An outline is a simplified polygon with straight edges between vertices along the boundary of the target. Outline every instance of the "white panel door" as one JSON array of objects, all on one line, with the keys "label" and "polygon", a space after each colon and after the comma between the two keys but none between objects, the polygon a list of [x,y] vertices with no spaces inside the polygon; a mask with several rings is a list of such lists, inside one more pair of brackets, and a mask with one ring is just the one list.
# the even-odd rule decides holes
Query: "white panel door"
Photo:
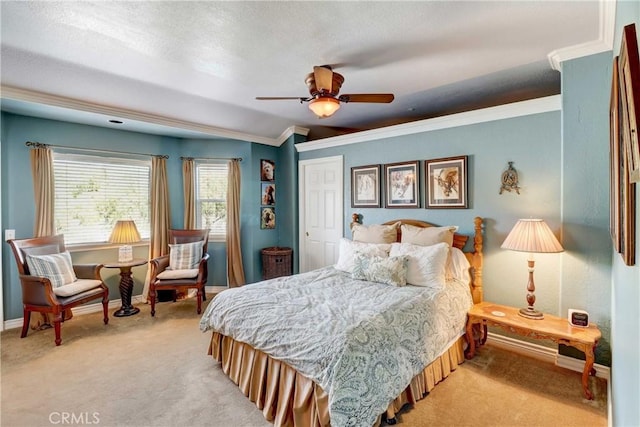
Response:
[{"label": "white panel door", "polygon": [[299,161],[300,215],[300,272],[305,272],[337,263],[339,239],[343,236],[343,156],[336,156],[327,158]]}]

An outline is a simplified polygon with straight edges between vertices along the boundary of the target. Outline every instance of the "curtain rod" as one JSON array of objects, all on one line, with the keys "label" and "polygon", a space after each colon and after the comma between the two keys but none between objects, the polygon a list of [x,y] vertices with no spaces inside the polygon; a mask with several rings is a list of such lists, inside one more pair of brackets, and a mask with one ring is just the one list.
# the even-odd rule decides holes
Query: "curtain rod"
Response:
[{"label": "curtain rod", "polygon": [[66,146],[59,145],[45,144],[37,142],[28,141],[24,144],[29,147],[38,148],[53,147],[71,149],[80,151],[93,152],[105,153],[122,154],[129,154],[145,156],[155,157],[167,159],[170,157],[167,155],[160,155],[141,153],[136,153],[119,151],[98,149],[82,148]]},{"label": "curtain rod", "polygon": [[231,158],[221,157],[217,158],[201,157],[180,157],[181,160],[229,160],[235,160],[240,161],[244,160],[240,157],[241,158]]}]

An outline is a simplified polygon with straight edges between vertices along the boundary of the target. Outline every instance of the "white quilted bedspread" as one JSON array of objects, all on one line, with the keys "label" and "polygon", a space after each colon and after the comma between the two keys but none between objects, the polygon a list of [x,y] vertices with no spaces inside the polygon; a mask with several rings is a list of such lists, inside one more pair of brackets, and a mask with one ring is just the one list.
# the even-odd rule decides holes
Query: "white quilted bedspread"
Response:
[{"label": "white quilted bedspread", "polygon": [[321,386],[329,394],[329,407],[332,426],[371,426],[392,400],[400,394],[411,380],[463,333],[467,312],[472,303],[468,285],[456,280],[447,281],[444,291],[435,291],[429,288],[411,286],[399,287],[353,279],[347,274],[329,267],[307,273],[274,279],[223,291],[210,303],[200,322],[201,331],[213,330],[250,345],[289,365]]}]

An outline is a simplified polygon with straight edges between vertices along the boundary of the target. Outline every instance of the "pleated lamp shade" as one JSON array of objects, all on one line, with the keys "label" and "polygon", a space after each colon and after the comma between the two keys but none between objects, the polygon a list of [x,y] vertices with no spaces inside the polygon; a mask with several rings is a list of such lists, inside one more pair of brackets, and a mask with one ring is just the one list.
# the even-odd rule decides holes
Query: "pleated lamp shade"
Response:
[{"label": "pleated lamp shade", "polygon": [[109,243],[120,244],[118,259],[119,262],[129,262],[133,260],[133,256],[132,247],[128,244],[137,242],[141,240],[141,238],[134,221],[132,220],[118,220],[115,225],[109,238]]},{"label": "pleated lamp shade", "polygon": [[564,251],[562,246],[546,223],[541,219],[520,219],[513,228],[503,243],[501,248],[532,253],[555,253]]}]

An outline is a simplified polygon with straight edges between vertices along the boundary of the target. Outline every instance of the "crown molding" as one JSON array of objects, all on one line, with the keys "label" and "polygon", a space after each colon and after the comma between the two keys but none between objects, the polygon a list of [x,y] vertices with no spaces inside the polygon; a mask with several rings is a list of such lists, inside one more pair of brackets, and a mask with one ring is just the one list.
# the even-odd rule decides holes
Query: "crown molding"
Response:
[{"label": "crown molding", "polygon": [[599,29],[599,36],[597,40],[555,50],[548,54],[548,59],[551,66],[554,70],[562,71],[562,62],[611,50],[613,49],[615,30],[616,0],[600,0],[599,5],[600,16]]},{"label": "crown molding", "polygon": [[274,146],[279,146],[283,143],[278,139],[265,137],[187,121],[151,114],[97,104],[75,99],[14,87],[2,85],[0,89],[2,98],[47,105],[57,107],[137,121],[144,123],[191,131],[219,138],[226,138],[259,143]]},{"label": "crown molding", "polygon": [[346,145],[431,131],[505,119],[529,115],[561,110],[561,95],[556,95],[547,97],[501,105],[493,107],[412,122],[344,135],[300,143],[295,145],[298,152],[303,152],[341,146]]},{"label": "crown molding", "polygon": [[297,134],[304,136],[307,136],[310,131],[310,129],[294,125],[287,128],[277,139],[277,146],[280,146],[289,139],[292,135]]}]

